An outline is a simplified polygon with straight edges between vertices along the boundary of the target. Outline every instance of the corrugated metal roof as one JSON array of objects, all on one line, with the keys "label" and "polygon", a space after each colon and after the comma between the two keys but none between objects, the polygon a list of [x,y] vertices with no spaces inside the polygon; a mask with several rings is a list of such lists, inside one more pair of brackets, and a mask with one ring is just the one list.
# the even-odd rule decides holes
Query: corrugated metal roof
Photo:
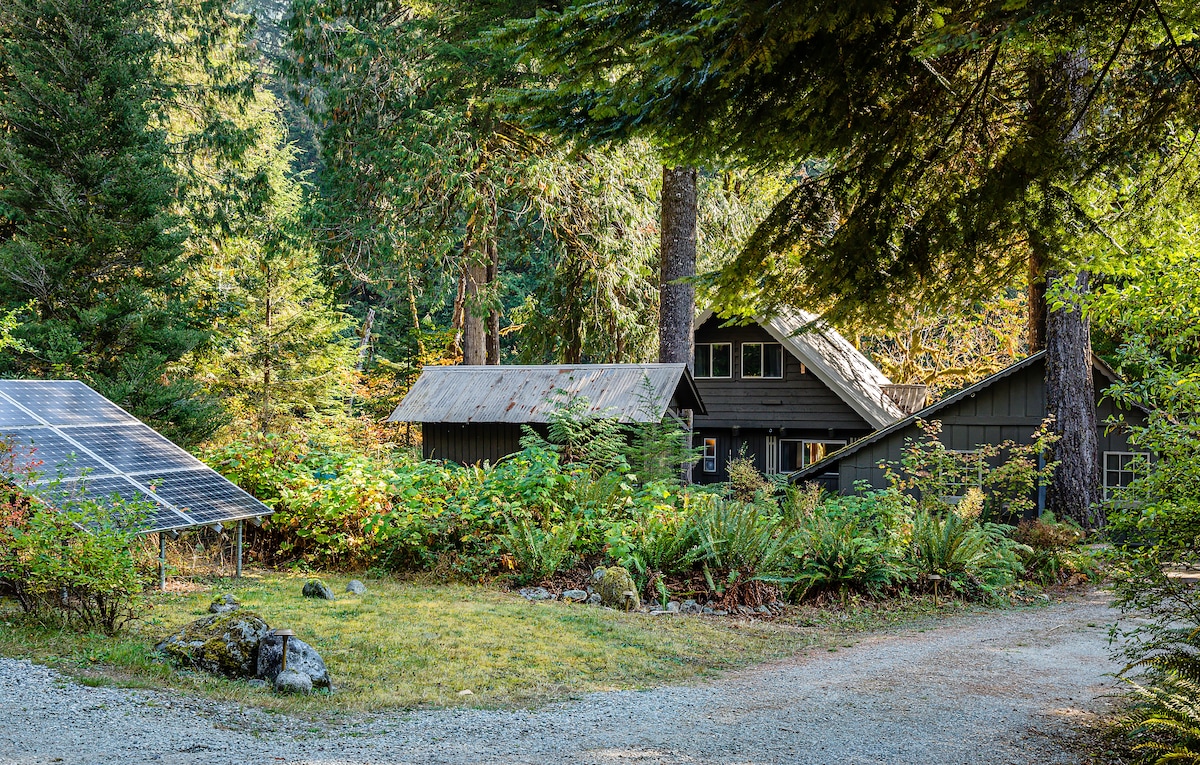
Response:
[{"label": "corrugated metal roof", "polygon": [[[772,319],[756,318],[757,322],[815,375],[875,428],[881,428],[905,416],[905,412],[884,392],[883,386],[892,384],[890,380],[847,340],[815,314],[796,309],[782,309]],[[697,327],[713,315],[713,311],[707,310],[697,318]]]},{"label": "corrugated metal roof", "polygon": [[605,414],[626,423],[660,421],[674,396],[681,406],[703,414],[704,409],[686,364],[623,364],[508,366],[427,366],[403,400],[388,419],[393,422],[512,423],[545,423],[556,408],[572,396],[586,397],[592,412]]}]

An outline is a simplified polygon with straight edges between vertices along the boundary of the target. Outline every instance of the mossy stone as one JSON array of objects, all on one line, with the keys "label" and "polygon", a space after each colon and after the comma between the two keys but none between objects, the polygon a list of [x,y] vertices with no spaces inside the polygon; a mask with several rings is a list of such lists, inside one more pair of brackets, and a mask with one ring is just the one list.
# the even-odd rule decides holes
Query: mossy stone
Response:
[{"label": "mossy stone", "polygon": [[329,600],[335,600],[335,596],[331,589],[319,579],[310,579],[305,584],[302,591],[303,596],[308,597]]},{"label": "mossy stone", "polygon": [[629,571],[621,567],[613,566],[605,569],[594,588],[601,598],[601,604],[618,610],[629,611],[638,609],[641,605],[636,586]]},{"label": "mossy stone", "polygon": [[261,640],[271,631],[265,620],[250,612],[241,610],[200,619],[186,625],[176,633],[157,645],[156,649],[178,664],[233,678],[250,678],[256,675],[258,646]]}]

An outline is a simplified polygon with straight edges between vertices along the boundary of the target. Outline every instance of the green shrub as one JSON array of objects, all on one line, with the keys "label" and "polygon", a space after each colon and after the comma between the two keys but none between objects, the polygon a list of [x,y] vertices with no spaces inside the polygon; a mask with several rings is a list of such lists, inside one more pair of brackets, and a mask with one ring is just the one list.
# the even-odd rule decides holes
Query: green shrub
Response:
[{"label": "green shrub", "polygon": [[953,511],[938,515],[923,509],[914,514],[907,558],[919,576],[938,575],[948,582],[952,589],[967,597],[986,597],[1005,587],[1013,585],[1023,570],[1019,555],[1026,548],[1007,536],[1012,527],[989,523],[982,523]]},{"label": "green shrub", "polygon": [[61,511],[37,505],[8,525],[0,527],[0,578],[14,593],[23,610],[32,617],[52,621],[62,625],[114,634],[140,615],[144,607],[142,577],[139,571],[138,536],[147,507],[114,501],[112,508],[94,502],[71,499],[63,502]]},{"label": "green shrub", "polygon": [[1060,584],[1068,581],[1074,576],[1082,576],[1090,580],[1098,576],[1099,564],[1095,556],[1079,548],[1085,532],[1072,521],[1060,522],[1049,511],[1037,519],[1021,521],[1013,533],[1013,539],[1029,548],[1020,552],[1026,579],[1045,585]]},{"label": "green shrub", "polygon": [[814,515],[800,527],[794,553],[796,557],[792,597],[797,600],[827,592],[843,593],[850,591],[876,596],[911,577],[910,568],[905,564],[896,539],[888,532],[880,535],[870,530],[862,530],[853,518],[834,515]]},{"label": "green shrub", "polygon": [[627,521],[614,523],[610,526],[607,541],[609,555],[622,566],[637,574],[645,582],[656,574],[679,574],[691,569],[704,557],[705,551],[700,542],[699,531],[692,512],[693,501],[710,501],[704,496],[695,497],[689,493],[656,484],[638,493],[635,517]]},{"label": "green shrub", "polygon": [[757,505],[714,497],[696,508],[694,517],[703,554],[703,565],[710,588],[728,602],[743,602],[756,606],[762,595],[761,589],[751,583],[760,582],[782,585],[791,583],[792,553],[797,534],[782,518]]},{"label": "green shrub", "polygon": [[499,537],[500,547],[511,555],[517,566],[517,580],[523,583],[539,581],[570,565],[574,558],[573,548],[578,532],[578,524],[572,520],[546,528],[526,518],[506,519],[507,532]]}]

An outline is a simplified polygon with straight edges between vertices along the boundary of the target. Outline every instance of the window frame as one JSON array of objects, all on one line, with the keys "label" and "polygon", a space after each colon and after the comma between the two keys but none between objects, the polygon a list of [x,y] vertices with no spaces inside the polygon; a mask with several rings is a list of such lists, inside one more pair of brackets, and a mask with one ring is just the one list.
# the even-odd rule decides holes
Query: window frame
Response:
[{"label": "window frame", "polygon": [[[1110,472],[1117,474],[1119,482],[1121,474],[1128,474],[1133,480],[1139,476],[1135,471],[1128,469],[1128,465],[1140,458],[1144,464],[1149,465],[1151,454],[1147,452],[1123,451],[1102,451],[1102,499],[1106,502],[1117,500],[1129,501],[1128,498],[1120,497],[1120,490],[1128,489],[1128,485],[1110,485],[1109,480]],[[1109,469],[1109,457],[1126,457],[1131,458],[1113,471]]]},{"label": "window frame", "polygon": [[[732,356],[733,342],[711,342],[709,343],[696,343],[693,354],[694,366],[694,372],[693,377],[697,379],[733,379]],[[712,349],[723,346],[728,349],[728,371],[726,375],[716,375],[712,374],[714,354]],[[701,371],[697,352],[700,347],[705,347],[709,348],[708,359],[708,369]]]},{"label": "window frame", "polygon": [[[783,451],[785,444],[797,444],[801,455],[801,465],[794,468],[790,466],[785,470],[789,473],[798,470],[802,470],[824,459],[839,449],[844,447],[848,444],[848,440],[809,438],[779,438],[777,447],[778,453],[776,464],[780,471],[783,472]],[[837,448],[827,450],[826,455],[819,460],[809,462],[805,462],[808,445],[817,445],[836,446]]]},{"label": "window frame", "polygon": [[702,440],[702,472],[709,474],[715,474],[717,471],[717,437],[704,437]]},{"label": "window frame", "polygon": [[[764,380],[784,380],[785,359],[782,344],[777,342],[759,341],[745,342],[740,344],[739,352],[741,379]],[[759,374],[747,374],[746,367],[746,356],[745,351],[748,346],[756,346],[760,348]],[[766,376],[766,351],[769,346],[779,350],[779,375]]]}]

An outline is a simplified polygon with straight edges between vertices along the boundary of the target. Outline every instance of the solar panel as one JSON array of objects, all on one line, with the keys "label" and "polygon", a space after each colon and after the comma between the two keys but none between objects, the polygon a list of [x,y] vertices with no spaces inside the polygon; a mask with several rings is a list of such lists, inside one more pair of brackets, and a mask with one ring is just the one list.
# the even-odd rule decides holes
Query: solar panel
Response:
[{"label": "solar panel", "polygon": [[0,380],[0,435],[33,471],[28,475],[18,469],[7,478],[23,483],[26,489],[55,506],[80,497],[103,503],[117,497],[127,501],[141,500],[153,503],[145,531],[154,532],[236,521],[270,514],[272,510],[87,386],[77,381]]}]

